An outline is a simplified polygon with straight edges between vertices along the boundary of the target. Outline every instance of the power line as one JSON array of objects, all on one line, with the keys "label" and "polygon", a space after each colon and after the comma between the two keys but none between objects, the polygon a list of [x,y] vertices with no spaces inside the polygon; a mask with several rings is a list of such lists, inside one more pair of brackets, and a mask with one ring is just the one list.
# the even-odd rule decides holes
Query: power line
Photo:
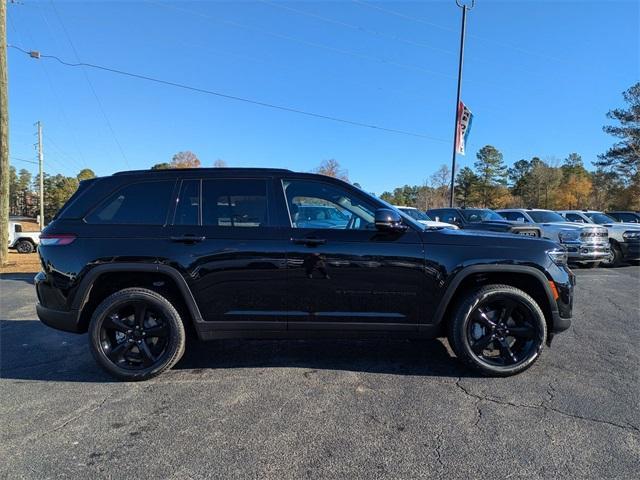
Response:
[{"label": "power line", "polygon": [[26,159],[18,157],[10,156],[10,159],[17,161],[38,165],[38,162],[33,160]]},{"label": "power line", "polygon": [[399,62],[392,60],[334,47],[316,42],[312,42],[276,32],[275,32],[229,20],[222,20],[216,17],[199,12],[151,0],[147,0],[147,3],[154,4],[162,7],[187,13],[204,18],[216,23],[235,27],[256,32],[308,46],[329,51],[340,54],[406,69],[417,71],[446,78],[455,79],[455,76],[445,73],[432,70],[416,64]]},{"label": "power line", "polygon": [[[386,13],[386,14],[413,21],[433,27],[452,32],[457,33],[457,30],[453,28],[444,26],[425,20],[425,19],[402,13],[391,9],[384,8],[362,0],[350,0],[354,3],[376,10]],[[520,47],[493,39],[472,34],[467,36],[480,40],[493,43],[500,46],[518,51],[526,54],[549,59],[559,62],[564,62],[562,59],[544,54],[527,50]]]},{"label": "power line", "polygon": [[437,47],[424,43],[400,37],[382,32],[358,25],[352,24],[313,13],[295,8],[279,3],[272,2],[267,0],[258,0],[259,2],[277,8],[290,11],[302,15],[318,19],[323,21],[329,23],[376,36],[384,38],[388,38],[411,45],[425,48],[451,55],[455,55],[455,52]]},{"label": "power line", "polygon": [[[85,78],[100,110],[111,133],[115,142],[126,165],[129,167],[129,162],[119,141],[116,135],[112,125],[92,83],[88,75],[84,69],[82,69]],[[50,3],[56,16],[71,47],[77,62],[81,63],[78,53],[65,26],[53,1],[50,0]]]},{"label": "power line", "polygon": [[331,121],[393,133],[428,139],[445,143],[449,143],[449,141],[436,137],[420,133],[384,127],[378,125],[365,123],[334,116],[321,114],[296,108],[269,103],[210,90],[139,74],[94,64],[83,62],[73,63],[65,61],[54,55],[46,55],[36,51],[28,51],[12,44],[7,46],[20,51],[33,58],[48,58],[53,59],[63,65],[71,67],[86,67],[161,84],[227,99],[264,107]]}]

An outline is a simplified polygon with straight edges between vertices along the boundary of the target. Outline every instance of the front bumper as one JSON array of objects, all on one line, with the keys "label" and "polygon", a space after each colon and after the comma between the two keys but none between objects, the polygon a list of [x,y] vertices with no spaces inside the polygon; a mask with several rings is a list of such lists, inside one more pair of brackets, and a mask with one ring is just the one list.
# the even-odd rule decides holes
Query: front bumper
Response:
[{"label": "front bumper", "polygon": [[622,255],[624,260],[640,260],[640,241],[632,241],[630,242],[620,242],[619,244]]},{"label": "front bumper", "polygon": [[606,260],[610,254],[610,247],[608,243],[597,244],[593,244],[578,242],[567,242],[561,244],[567,249],[568,257],[570,262],[598,262]]}]

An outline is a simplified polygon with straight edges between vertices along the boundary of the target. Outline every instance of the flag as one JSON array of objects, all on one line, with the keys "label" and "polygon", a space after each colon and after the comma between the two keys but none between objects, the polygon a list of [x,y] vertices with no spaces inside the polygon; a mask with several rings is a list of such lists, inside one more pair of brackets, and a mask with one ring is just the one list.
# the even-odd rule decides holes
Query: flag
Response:
[{"label": "flag", "polygon": [[458,109],[458,118],[456,136],[456,153],[463,155],[465,155],[465,146],[467,142],[472,123],[473,114],[461,100]]}]

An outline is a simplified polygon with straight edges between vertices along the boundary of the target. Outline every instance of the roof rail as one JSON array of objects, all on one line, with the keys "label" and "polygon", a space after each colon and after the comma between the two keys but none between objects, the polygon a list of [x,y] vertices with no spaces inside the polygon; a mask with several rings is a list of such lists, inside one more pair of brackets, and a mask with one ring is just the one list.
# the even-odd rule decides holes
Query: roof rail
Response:
[{"label": "roof rail", "polygon": [[290,169],[272,168],[242,167],[198,167],[196,168],[177,168],[155,169],[151,169],[131,170],[115,172],[114,176],[148,173],[152,173],[156,174],[164,172],[179,172],[184,173],[193,172],[232,171],[236,171],[240,173],[255,172],[293,173]]}]

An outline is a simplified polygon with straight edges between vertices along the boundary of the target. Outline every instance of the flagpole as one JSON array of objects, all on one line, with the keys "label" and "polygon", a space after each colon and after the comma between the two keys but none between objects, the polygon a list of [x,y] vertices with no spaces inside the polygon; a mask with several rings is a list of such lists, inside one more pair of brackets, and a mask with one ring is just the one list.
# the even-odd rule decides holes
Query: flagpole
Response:
[{"label": "flagpole", "polygon": [[457,86],[456,106],[455,111],[452,159],[450,195],[449,207],[453,207],[455,195],[454,193],[456,164],[456,154],[458,139],[458,125],[460,114],[460,106],[461,88],[463,68],[464,49],[466,25],[466,16],[467,10],[471,10],[475,4],[475,0],[471,0],[471,5],[469,6],[456,0],[456,5],[462,9],[462,20],[460,46],[458,75]]}]

